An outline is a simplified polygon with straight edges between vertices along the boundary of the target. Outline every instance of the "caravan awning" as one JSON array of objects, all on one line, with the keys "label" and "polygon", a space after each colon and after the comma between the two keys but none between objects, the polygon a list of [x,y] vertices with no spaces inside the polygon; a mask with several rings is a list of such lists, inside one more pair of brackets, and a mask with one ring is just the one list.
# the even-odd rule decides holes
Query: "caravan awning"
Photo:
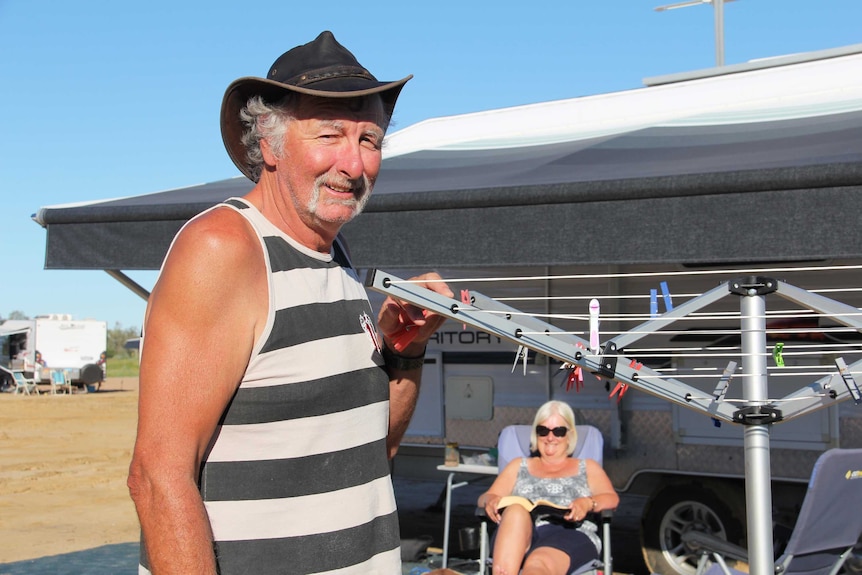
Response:
[{"label": "caravan awning", "polygon": [[6,327],[0,324],[0,337],[9,336],[18,334],[25,333],[29,330],[29,328],[23,327]]},{"label": "caravan awning", "polygon": [[[520,265],[663,263],[716,263],[826,260],[862,257],[862,236],[859,232],[862,193],[862,53],[827,60],[611,94],[431,120],[394,133],[387,141],[388,153],[367,211],[344,229],[358,266],[427,268]],[[34,218],[47,229],[46,268],[51,269],[157,270],[173,236],[190,217],[225,198],[245,194],[253,185],[243,177],[119,200],[42,208]]]}]

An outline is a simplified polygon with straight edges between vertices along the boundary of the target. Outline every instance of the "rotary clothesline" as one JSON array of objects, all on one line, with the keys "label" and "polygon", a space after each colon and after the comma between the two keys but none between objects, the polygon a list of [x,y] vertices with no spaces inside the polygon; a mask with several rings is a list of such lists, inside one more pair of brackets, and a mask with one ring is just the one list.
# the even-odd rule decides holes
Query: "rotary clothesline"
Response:
[{"label": "rotary clothesline", "polygon": [[[765,376],[766,323],[765,294],[775,293],[792,302],[829,317],[846,327],[835,330],[861,331],[862,324],[857,317],[858,309],[771,278],[747,277],[723,283],[709,291],[637,326],[631,330],[614,332],[612,338],[599,345],[594,332],[588,341],[475,291],[461,290],[461,300],[447,298],[389,274],[374,269],[365,282],[371,288],[498,336],[519,346],[515,363],[529,349],[556,359],[574,370],[583,369],[618,385],[634,387],[693,409],[707,411],[714,417],[734,421],[734,412],[717,400],[703,405],[692,402],[701,392],[677,379],[669,377],[644,365],[624,351],[645,337],[659,333],[691,335],[689,331],[666,330],[667,326],[731,295],[738,295],[743,303],[740,313],[741,325],[740,330],[706,330],[715,335],[741,335],[743,339],[742,361],[758,365],[756,369],[744,370],[748,377]],[[862,366],[862,359],[847,367],[842,358],[837,358],[835,369],[801,390],[793,397],[810,397],[810,403],[793,410],[795,416],[825,407],[821,393],[828,388],[832,400],[841,400],[852,396],[855,402],[862,401],[853,376]],[[755,345],[745,341],[752,332],[763,340]],[[829,269],[862,269],[862,266],[834,266]],[[845,382],[848,389],[837,392],[839,382]],[[764,393],[758,402],[771,402]],[[734,377],[736,362],[727,375]],[[789,333],[786,328],[777,333]],[[758,305],[748,305],[756,300]]]},{"label": "rotary clothesline", "polygon": [[[770,375],[765,353],[767,328],[766,295],[772,294],[826,316],[854,331],[862,331],[857,308],[796,287],[771,277],[745,276],[730,280],[676,307],[666,304],[666,313],[658,315],[652,300],[650,318],[629,331],[616,333],[601,344],[598,329],[598,302],[590,299],[590,338],[586,340],[477,292],[461,289],[460,301],[411,284],[380,270],[372,270],[366,280],[367,287],[518,344],[516,365],[521,355],[526,362],[528,349],[556,359],[572,370],[568,381],[578,371],[587,371],[609,382],[617,381],[612,396],[631,386],[706,415],[718,423],[727,421],[742,425],[746,476],[750,556],[757,559],[757,575],[767,575],[773,571],[769,447],[769,426],[852,398],[856,404],[862,403],[862,397],[853,372],[862,368],[862,359],[848,366],[843,357],[835,357],[835,368],[797,391],[776,399],[769,399],[767,380]],[[729,361],[711,394],[649,368],[636,359],[627,357],[625,350],[645,337],[665,330],[671,324],[729,296],[739,296],[742,375],[736,375],[737,361]],[[733,377],[742,379],[742,399],[732,399],[725,397]],[[403,332],[409,339],[410,329]],[[716,380],[716,372],[708,375]]]},{"label": "rotary clothesline", "polygon": [[[749,549],[756,575],[768,575],[774,571],[769,440],[770,426],[852,398],[857,405],[862,402],[862,397],[853,372],[862,369],[862,359],[848,366],[843,357],[834,357],[835,369],[797,391],[776,399],[769,399],[767,380],[772,375],[766,365],[767,335],[766,295],[772,294],[826,316],[854,331],[862,331],[857,308],[799,288],[771,277],[749,275],[730,280],[676,307],[668,305],[664,314],[653,317],[629,331],[617,333],[601,344],[598,337],[597,306],[591,299],[590,336],[589,341],[529,315],[477,292],[461,289],[460,300],[444,297],[430,290],[412,285],[380,270],[372,270],[366,280],[367,287],[515,343],[519,346],[515,361],[529,349],[556,359],[576,371],[587,371],[609,382],[617,381],[612,396],[630,386],[706,415],[718,423],[729,421],[743,426]],[[663,331],[668,325],[730,295],[738,296],[743,368],[741,376],[736,374],[737,361],[729,361],[710,394],[649,368],[636,359],[627,357],[625,350],[648,335]],[[743,381],[741,399],[728,399],[726,395],[731,379],[736,377]],[[862,266],[837,266],[831,269],[858,269]],[[403,333],[410,338],[410,329]]]}]

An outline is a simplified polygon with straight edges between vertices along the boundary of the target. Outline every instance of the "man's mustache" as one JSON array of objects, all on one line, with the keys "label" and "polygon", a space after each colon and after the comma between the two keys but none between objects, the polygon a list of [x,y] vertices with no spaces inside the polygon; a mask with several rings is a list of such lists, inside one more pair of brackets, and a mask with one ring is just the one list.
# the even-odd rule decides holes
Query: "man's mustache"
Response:
[{"label": "man's mustache", "polygon": [[318,179],[317,183],[318,187],[325,186],[338,191],[352,193],[357,199],[362,198],[371,190],[372,185],[368,178],[364,176],[356,180],[332,178],[331,176],[323,176]]}]

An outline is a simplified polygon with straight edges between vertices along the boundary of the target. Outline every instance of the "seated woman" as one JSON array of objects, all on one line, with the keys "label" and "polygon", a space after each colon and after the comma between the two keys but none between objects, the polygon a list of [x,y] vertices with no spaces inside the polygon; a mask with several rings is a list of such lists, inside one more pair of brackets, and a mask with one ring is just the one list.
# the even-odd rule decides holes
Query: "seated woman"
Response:
[{"label": "seated woman", "polygon": [[[489,518],[499,524],[492,543],[493,555],[493,574],[498,575],[517,575],[520,568],[522,575],[565,575],[572,569],[600,556],[601,542],[596,524],[587,519],[588,513],[617,508],[619,497],[602,467],[595,460],[571,458],[577,440],[573,412],[567,403],[550,400],[539,408],[534,419],[530,448],[534,456],[512,460],[500,473],[489,489],[479,497],[478,504],[484,508]],[[508,495],[519,495],[534,501],[543,499],[569,509],[564,515],[531,515],[524,506],[512,505],[499,510],[500,499]]]}]

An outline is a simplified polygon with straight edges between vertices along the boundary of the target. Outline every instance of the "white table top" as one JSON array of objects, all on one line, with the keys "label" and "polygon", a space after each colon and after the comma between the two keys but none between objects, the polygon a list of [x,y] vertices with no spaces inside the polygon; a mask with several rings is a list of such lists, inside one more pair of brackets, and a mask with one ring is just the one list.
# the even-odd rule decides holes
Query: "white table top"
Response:
[{"label": "white table top", "polygon": [[437,470],[461,473],[468,473],[486,475],[497,475],[499,471],[497,466],[470,464],[459,463],[457,466],[437,465]]}]

